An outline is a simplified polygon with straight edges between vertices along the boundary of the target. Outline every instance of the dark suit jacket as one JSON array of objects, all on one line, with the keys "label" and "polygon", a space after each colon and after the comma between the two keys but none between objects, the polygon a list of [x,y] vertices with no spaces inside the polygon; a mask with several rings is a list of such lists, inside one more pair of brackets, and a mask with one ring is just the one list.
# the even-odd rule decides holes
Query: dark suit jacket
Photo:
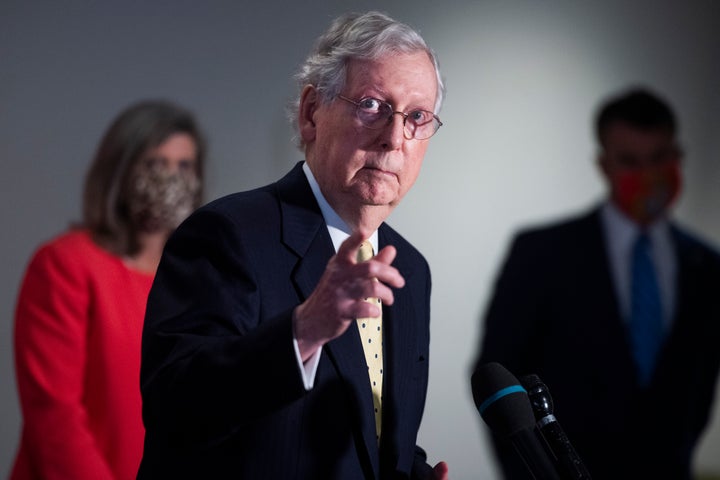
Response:
[{"label": "dark suit jacket", "polygon": [[[646,392],[638,388],[625,323],[622,318],[611,275],[599,211],[595,209],[589,214],[543,228],[521,232],[514,240],[498,279],[487,309],[478,365],[496,360],[517,376],[535,373],[546,384],[553,399],[557,419],[595,480],[632,478],[689,479],[693,451],[709,419],[720,362],[720,258],[717,252],[676,226],[672,226],[671,233],[678,264],[676,316],[660,357],[652,384]],[[507,478],[529,478],[516,453],[499,440],[496,444]]]},{"label": "dark suit jacket", "polygon": [[386,365],[381,448],[377,446],[370,386],[361,343],[355,326],[324,346],[313,389],[304,390],[293,346],[291,311],[313,291],[334,251],[324,220],[299,163],[280,181],[256,190],[230,195],[199,209],[169,238],[148,302],[143,338],[141,380],[146,438],[144,454],[138,478],[277,479],[372,479],[421,478],[429,472],[424,453],[415,443],[426,397],[429,342],[430,271],[424,256],[385,223],[379,229],[379,246],[393,244],[398,250],[395,265],[406,279],[406,287],[395,291],[395,304],[383,308]]}]

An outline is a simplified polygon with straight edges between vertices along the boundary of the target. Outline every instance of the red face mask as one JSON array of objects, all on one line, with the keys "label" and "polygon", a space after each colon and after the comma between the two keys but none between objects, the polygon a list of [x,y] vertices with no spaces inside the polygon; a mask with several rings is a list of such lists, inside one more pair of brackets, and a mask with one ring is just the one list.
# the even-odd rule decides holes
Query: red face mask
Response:
[{"label": "red face mask", "polygon": [[668,164],[656,167],[640,169],[623,170],[615,173],[612,179],[614,190],[614,200],[618,207],[631,218],[642,224],[650,223],[668,210],[678,197],[681,189],[681,173],[678,163],[673,162]]}]

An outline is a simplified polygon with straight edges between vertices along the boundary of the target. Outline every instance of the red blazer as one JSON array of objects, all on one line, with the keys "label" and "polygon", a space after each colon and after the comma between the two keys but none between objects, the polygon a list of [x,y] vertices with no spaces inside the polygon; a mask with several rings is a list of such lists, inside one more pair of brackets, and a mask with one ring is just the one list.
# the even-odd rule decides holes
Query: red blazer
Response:
[{"label": "red blazer", "polygon": [[144,431],[141,419],[141,402],[139,381],[141,332],[146,300],[153,276],[128,269],[119,258],[98,247],[85,231],[73,231],[60,236],[39,248],[30,262],[22,284],[16,309],[14,338],[16,373],[23,419],[22,438],[10,479],[134,480],[142,454]]}]

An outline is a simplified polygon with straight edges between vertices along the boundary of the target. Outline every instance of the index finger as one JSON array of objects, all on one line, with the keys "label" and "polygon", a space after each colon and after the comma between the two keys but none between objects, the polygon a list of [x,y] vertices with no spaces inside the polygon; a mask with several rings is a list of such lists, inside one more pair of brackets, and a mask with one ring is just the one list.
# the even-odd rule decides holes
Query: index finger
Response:
[{"label": "index finger", "polygon": [[366,239],[366,233],[359,230],[356,230],[341,244],[336,255],[352,263],[357,263],[357,253],[361,245]]}]

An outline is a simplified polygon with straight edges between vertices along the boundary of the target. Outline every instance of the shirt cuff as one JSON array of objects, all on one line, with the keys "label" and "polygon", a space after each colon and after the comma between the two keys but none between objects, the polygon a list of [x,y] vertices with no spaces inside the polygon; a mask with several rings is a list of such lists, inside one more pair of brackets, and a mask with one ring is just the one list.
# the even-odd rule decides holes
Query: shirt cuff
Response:
[{"label": "shirt cuff", "polygon": [[297,339],[293,338],[293,345],[301,376],[306,392],[313,388],[318,365],[322,350],[322,347],[318,348],[314,354],[304,363],[303,362],[300,353]]}]

